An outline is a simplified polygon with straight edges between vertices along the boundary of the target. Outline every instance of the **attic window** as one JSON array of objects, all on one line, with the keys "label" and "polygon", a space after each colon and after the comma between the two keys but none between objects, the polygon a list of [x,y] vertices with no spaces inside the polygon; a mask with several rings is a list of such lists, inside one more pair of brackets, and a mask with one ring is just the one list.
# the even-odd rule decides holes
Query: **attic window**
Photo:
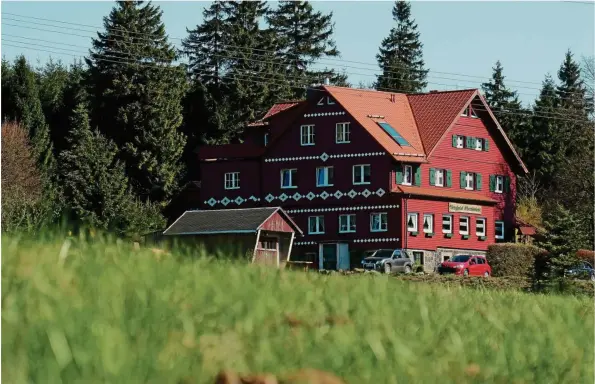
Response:
[{"label": "attic window", "polygon": [[469,116],[473,118],[478,118],[478,117],[474,110],[471,106],[467,106],[461,115],[462,116]]},{"label": "attic window", "polygon": [[469,107],[466,107],[462,114],[460,115],[463,116],[469,116]]},{"label": "attic window", "polygon": [[377,124],[395,140],[399,145],[404,146],[411,146],[391,125],[385,122],[378,122]]},{"label": "attic window", "polygon": [[478,117],[473,108],[470,108],[471,116],[473,118],[478,118]]}]

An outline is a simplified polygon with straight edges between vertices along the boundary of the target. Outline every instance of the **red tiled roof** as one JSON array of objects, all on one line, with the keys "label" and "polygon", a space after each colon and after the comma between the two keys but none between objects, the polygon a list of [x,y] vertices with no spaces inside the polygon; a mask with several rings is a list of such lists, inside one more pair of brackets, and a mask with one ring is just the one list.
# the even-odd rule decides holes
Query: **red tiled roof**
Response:
[{"label": "red tiled roof", "polygon": [[461,113],[471,98],[477,93],[477,89],[471,89],[467,90],[455,91],[433,92],[425,94],[407,95],[409,103],[413,112],[426,154],[430,154],[439,141]]},{"label": "red tiled roof", "polygon": [[[414,162],[425,161],[425,155],[421,140],[417,129],[415,120],[406,95],[370,90],[330,86],[322,86],[360,125],[366,129],[381,146],[398,160]],[[409,142],[412,146],[401,146],[386,132],[376,123],[387,122],[405,139]],[[369,115],[382,116],[373,118]]]},{"label": "red tiled roof", "polygon": [[228,144],[224,145],[202,146],[198,148],[198,155],[200,160],[220,159],[229,158],[249,158],[261,156],[264,148],[248,144],[249,143],[244,143],[240,144]]},{"label": "red tiled roof", "polygon": [[408,194],[420,196],[439,197],[457,200],[474,201],[488,203],[496,203],[495,200],[476,192],[459,191],[447,189],[426,187],[407,186],[399,185],[395,187],[391,192]]},{"label": "red tiled roof", "polygon": [[272,116],[292,107],[300,103],[300,101],[288,101],[286,102],[282,102],[274,104],[265,115],[262,119],[263,120],[264,120]]}]

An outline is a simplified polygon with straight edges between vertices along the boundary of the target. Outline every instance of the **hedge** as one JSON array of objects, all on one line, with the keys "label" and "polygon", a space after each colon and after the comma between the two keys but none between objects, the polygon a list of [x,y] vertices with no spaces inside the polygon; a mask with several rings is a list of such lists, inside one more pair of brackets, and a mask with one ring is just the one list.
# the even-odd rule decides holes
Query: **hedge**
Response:
[{"label": "hedge", "polygon": [[502,276],[533,277],[536,257],[544,253],[542,249],[532,245],[511,243],[493,244],[488,247],[486,258],[492,269],[492,275],[497,277]]}]

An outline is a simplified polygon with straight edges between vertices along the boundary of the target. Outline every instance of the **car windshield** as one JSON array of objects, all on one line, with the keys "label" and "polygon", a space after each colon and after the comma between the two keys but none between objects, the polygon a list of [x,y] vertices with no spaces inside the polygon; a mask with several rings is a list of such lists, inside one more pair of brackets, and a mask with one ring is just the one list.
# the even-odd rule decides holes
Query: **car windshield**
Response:
[{"label": "car windshield", "polygon": [[460,256],[455,256],[448,261],[457,262],[466,262],[472,257],[468,255],[458,255]]}]

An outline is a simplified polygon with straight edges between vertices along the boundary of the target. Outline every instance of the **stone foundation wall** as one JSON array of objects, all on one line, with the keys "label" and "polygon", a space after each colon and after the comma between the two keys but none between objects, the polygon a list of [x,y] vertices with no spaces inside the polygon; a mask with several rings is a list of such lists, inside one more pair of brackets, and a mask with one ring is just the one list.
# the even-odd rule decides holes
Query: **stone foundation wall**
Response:
[{"label": "stone foundation wall", "polygon": [[437,251],[432,251],[416,249],[408,249],[406,250],[413,259],[413,252],[423,252],[423,265],[425,273],[432,273],[437,271],[437,266],[441,263],[446,259],[450,258],[457,255],[466,254],[481,255],[486,256],[486,251],[468,250],[463,249],[441,248],[437,248]]}]

